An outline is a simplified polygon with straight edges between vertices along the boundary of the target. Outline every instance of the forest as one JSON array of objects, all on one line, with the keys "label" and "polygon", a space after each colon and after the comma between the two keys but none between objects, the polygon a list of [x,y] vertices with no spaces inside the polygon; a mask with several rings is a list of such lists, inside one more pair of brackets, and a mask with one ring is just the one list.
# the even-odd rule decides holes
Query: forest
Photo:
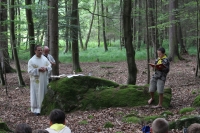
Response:
[{"label": "forest", "polygon": [[[47,46],[50,48],[50,53],[54,58],[57,63],[53,68],[52,75],[69,74],[74,72],[86,74],[90,73],[94,76],[111,80],[121,84],[140,85],[149,84],[152,72],[148,64],[154,61],[157,57],[157,49],[164,46],[167,55],[171,63],[171,70],[166,86],[172,88],[174,96],[172,96],[173,106],[177,106],[177,108],[168,109],[173,113],[180,109],[179,105],[184,105],[188,92],[191,99],[185,106],[189,108],[195,98],[191,96],[195,92],[196,96],[199,92],[200,62],[200,40],[199,36],[200,18],[200,0],[103,0],[5,0],[0,0],[0,67],[0,79],[2,88],[6,87],[6,94],[14,95],[16,93],[11,88],[26,88],[29,84],[29,78],[27,72],[27,62],[35,53],[34,48],[36,45]],[[6,122],[4,115],[0,115],[0,122],[1,118]],[[29,93],[26,89],[22,89],[27,96]],[[1,99],[10,99],[2,94]],[[154,111],[155,114],[162,112],[163,110]],[[119,112],[120,109],[114,109],[114,113]],[[9,125],[12,125],[13,121],[8,121]],[[170,120],[177,119],[170,116]],[[6,107],[8,103],[4,103],[0,100]],[[133,109],[128,109],[130,114]],[[178,90],[183,87],[183,91]],[[180,92],[180,96],[173,98],[179,94]],[[177,115],[182,117],[182,113]],[[35,117],[30,119],[35,121]],[[18,95],[22,94],[19,90]],[[72,118],[75,115],[70,114]],[[82,129],[81,125],[78,130]],[[25,97],[26,101],[29,98]],[[128,132],[129,127],[126,128]]]}]

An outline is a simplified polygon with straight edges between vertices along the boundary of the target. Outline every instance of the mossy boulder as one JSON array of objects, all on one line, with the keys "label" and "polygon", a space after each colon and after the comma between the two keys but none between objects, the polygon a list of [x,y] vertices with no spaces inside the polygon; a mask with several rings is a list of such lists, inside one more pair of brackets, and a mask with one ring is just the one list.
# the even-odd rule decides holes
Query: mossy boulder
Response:
[{"label": "mossy boulder", "polygon": [[173,122],[170,122],[169,126],[171,130],[172,129],[183,129],[183,127],[187,127],[186,128],[190,126],[191,124],[196,123],[200,123],[200,116],[188,116],[188,118],[186,118],[186,117]]},{"label": "mossy boulder", "polygon": [[[42,114],[49,114],[50,111],[56,108],[59,108],[66,112],[70,112],[71,111],[81,109],[79,110],[84,110],[97,109],[113,107],[129,107],[146,105],[149,98],[150,97],[148,91],[148,86],[137,86],[131,85],[121,86],[114,82],[103,79],[87,76],[80,76],[76,77],[70,78],[65,78],[55,81],[51,82],[48,86],[48,91],[44,99],[42,106]],[[163,107],[169,107],[171,99],[171,89],[165,89],[164,100]],[[158,101],[158,96],[156,93],[155,97],[155,101]]]},{"label": "mossy boulder", "polygon": [[8,127],[6,123],[2,122],[0,122],[0,133],[5,133],[12,132],[14,131],[11,131]]}]

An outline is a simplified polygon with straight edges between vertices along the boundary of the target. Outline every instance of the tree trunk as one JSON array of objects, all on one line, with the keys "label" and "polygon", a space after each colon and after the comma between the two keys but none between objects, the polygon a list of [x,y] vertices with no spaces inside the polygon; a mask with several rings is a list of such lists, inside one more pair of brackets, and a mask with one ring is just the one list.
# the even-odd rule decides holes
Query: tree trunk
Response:
[{"label": "tree trunk", "polygon": [[15,30],[15,26],[14,21],[15,17],[14,13],[15,15],[14,6],[15,0],[11,0],[10,7],[10,28],[11,42],[10,40],[12,47],[13,52],[16,68],[16,69],[18,76],[18,81],[20,86],[24,86],[25,84],[22,77],[20,65],[17,52],[16,43]]},{"label": "tree trunk", "polygon": [[149,0],[146,0],[146,38],[147,52],[147,84],[151,83],[150,82],[150,68],[149,64],[150,60],[149,49],[149,36],[148,21],[148,2],[147,1]]},{"label": "tree trunk", "polygon": [[[29,42],[30,56],[31,57],[35,55],[34,49],[35,45],[35,40],[34,36],[35,38],[34,30],[34,26],[32,14],[32,9],[29,7],[27,7],[26,10],[26,15],[28,27]],[[31,0],[25,0],[26,7],[27,6],[33,5],[32,4]]]},{"label": "tree trunk", "polygon": [[200,13],[199,4],[198,0],[196,0],[197,6],[197,28],[196,26],[197,32],[196,31],[197,35],[197,61],[196,59],[197,64],[196,69],[195,76],[200,78],[200,39],[198,38],[199,34],[199,21]]},{"label": "tree trunk", "polygon": [[79,39],[80,45],[82,50],[85,50],[82,39],[81,27],[80,23],[80,19],[79,10],[78,12],[78,25],[79,29],[78,27],[79,31],[78,29],[79,35]]},{"label": "tree trunk", "polygon": [[[100,47],[100,19],[99,15],[98,16],[98,21],[97,19],[98,23],[98,47]],[[100,7],[100,2],[98,0],[96,1],[97,3],[97,14],[99,14],[100,14],[100,10],[99,5]]]},{"label": "tree trunk", "polygon": [[72,3],[72,8],[71,23],[71,32],[72,36],[71,34],[72,40],[72,51],[73,71],[77,72],[81,72],[82,71],[80,66],[79,59],[79,54],[78,39],[78,0],[73,0]]},{"label": "tree trunk", "polygon": [[137,73],[137,69],[135,61],[135,52],[133,48],[132,39],[133,41],[132,29],[129,27],[132,27],[131,17],[132,13],[132,0],[124,0],[124,4],[123,6],[124,12],[123,17],[124,31],[124,35],[126,51],[127,60],[128,68],[128,79],[127,83],[130,84],[134,84],[132,85],[136,84]]},{"label": "tree trunk", "polygon": [[170,23],[169,32],[169,59],[170,61],[174,61],[174,58],[177,56],[180,60],[180,57],[178,49],[177,31],[177,23],[176,25],[177,17],[176,19],[177,11],[176,13],[177,7],[176,8],[177,4],[177,0],[170,0],[169,7],[169,15],[170,13],[169,19]]},{"label": "tree trunk", "polygon": [[[20,47],[21,41],[21,24],[18,24],[17,27],[18,33],[17,46]],[[21,14],[20,7],[17,8],[18,14],[17,13],[18,16],[18,21],[21,22]],[[20,1],[18,0],[17,0],[17,4],[20,5]]]},{"label": "tree trunk", "polygon": [[141,14],[142,15],[141,13],[142,7],[142,2],[143,1],[139,0],[139,14],[138,19],[139,23],[138,28],[138,43],[137,41],[138,45],[137,46],[139,52],[140,50],[140,48],[142,40],[142,23],[141,25],[142,18]]},{"label": "tree trunk", "polygon": [[[159,47],[158,42],[158,38],[156,34],[158,29],[154,28],[151,28],[151,32],[150,35],[151,35],[149,39],[151,40],[151,46],[153,46],[153,54],[154,58],[157,58],[157,50]],[[155,10],[154,1],[155,0],[148,0],[148,7],[152,10],[149,10],[149,22],[151,27],[155,27],[155,20],[156,18],[155,19],[153,13],[154,15],[153,10],[154,8]]]},{"label": "tree trunk", "polygon": [[103,35],[104,47],[105,51],[109,51],[108,50],[106,39],[105,26],[105,22],[104,9],[103,0],[101,0],[101,4],[102,16],[102,21]]},{"label": "tree trunk", "polygon": [[87,46],[89,41],[92,28],[94,19],[94,15],[96,8],[96,1],[98,0],[94,0],[93,12],[90,25],[89,30],[87,36],[87,38],[85,44],[85,49],[87,49]]},{"label": "tree trunk", "polygon": [[120,0],[120,19],[119,17],[120,21],[120,47],[122,51],[122,47],[124,46],[124,41],[123,37],[124,39],[123,30],[123,2],[124,1]]},{"label": "tree trunk", "polygon": [[58,29],[58,0],[49,0],[49,7],[50,5],[48,20],[49,18],[49,37],[50,41],[49,42],[50,48],[50,52],[51,54],[54,58],[56,62],[56,65],[53,66],[52,73],[54,75],[59,75],[59,49],[58,38],[59,34]]},{"label": "tree trunk", "polygon": [[6,71],[4,72],[9,73],[13,71],[12,66],[11,68],[10,63],[9,59],[10,59],[8,51],[8,43],[7,26],[7,22],[6,22],[8,17],[7,14],[7,9],[6,4],[7,6],[7,0],[2,0],[1,2],[0,9],[1,13],[0,11],[0,52],[1,54],[0,59],[1,57],[0,61],[2,61],[3,71]]},{"label": "tree trunk", "polygon": [[69,22],[70,18],[69,20],[70,15],[69,17],[68,12],[70,11],[69,7],[71,7],[67,5],[72,3],[68,3],[68,2],[69,1],[65,0],[65,11],[66,23],[65,34],[65,38],[66,44],[64,53],[67,53],[69,49],[69,34],[70,30],[69,25],[70,27],[70,20]]}]

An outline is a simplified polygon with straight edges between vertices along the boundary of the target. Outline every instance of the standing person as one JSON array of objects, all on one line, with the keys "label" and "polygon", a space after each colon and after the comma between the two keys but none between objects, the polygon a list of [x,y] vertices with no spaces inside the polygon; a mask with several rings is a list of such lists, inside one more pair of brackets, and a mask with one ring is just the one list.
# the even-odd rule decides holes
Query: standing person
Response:
[{"label": "standing person", "polygon": [[52,68],[51,69],[51,64],[42,54],[42,48],[40,45],[36,45],[34,51],[35,49],[35,55],[29,60],[28,65],[28,72],[30,76],[30,90],[31,108],[31,112],[36,113],[34,114],[39,115],[41,111],[41,106],[42,102],[47,91],[48,78],[48,74],[51,72]]},{"label": "standing person", "polygon": [[[52,55],[49,54],[49,50],[50,51],[48,47],[49,46],[44,46],[43,51],[43,55],[48,59],[52,66],[56,65],[55,59],[54,59]],[[51,72],[49,75],[49,83],[51,80],[50,76],[51,78]]]},{"label": "standing person", "polygon": [[49,116],[50,122],[50,128],[45,129],[50,133],[71,133],[71,131],[66,125],[65,127],[66,122],[65,118],[65,114],[62,110],[58,109],[53,109],[55,110],[52,110]]},{"label": "standing person", "polygon": [[148,100],[148,104],[151,104],[154,100],[154,93],[157,89],[159,96],[159,102],[157,106],[155,106],[155,108],[159,108],[162,107],[163,98],[164,88],[165,83],[167,74],[168,74],[169,70],[170,63],[165,53],[165,49],[161,47],[157,50],[158,58],[155,62],[155,66],[159,66],[158,67],[154,67],[155,71],[155,72],[152,77],[150,83],[149,91],[151,96],[151,99]]}]

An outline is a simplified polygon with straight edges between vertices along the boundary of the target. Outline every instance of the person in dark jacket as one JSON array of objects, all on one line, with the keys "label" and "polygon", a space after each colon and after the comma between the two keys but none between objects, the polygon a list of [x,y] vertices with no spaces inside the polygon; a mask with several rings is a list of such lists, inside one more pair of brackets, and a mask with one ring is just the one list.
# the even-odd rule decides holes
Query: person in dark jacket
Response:
[{"label": "person in dark jacket", "polygon": [[162,107],[163,98],[164,88],[165,83],[167,75],[169,71],[170,63],[165,53],[165,49],[161,47],[157,51],[158,57],[155,62],[155,66],[156,65],[159,67],[154,67],[155,72],[152,77],[150,83],[149,91],[151,96],[152,97],[148,100],[148,104],[151,104],[154,100],[154,93],[157,89],[157,91],[159,95],[159,102],[157,106],[154,107],[157,108]]}]

